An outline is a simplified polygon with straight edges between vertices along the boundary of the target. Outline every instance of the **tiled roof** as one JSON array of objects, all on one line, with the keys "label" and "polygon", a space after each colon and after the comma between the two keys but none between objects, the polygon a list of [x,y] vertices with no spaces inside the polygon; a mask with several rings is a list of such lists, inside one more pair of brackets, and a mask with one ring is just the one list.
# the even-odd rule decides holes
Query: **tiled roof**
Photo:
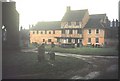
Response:
[{"label": "tiled roof", "polygon": [[93,19],[104,19],[106,16],[106,14],[93,14],[89,16]]},{"label": "tiled roof", "polygon": [[103,20],[106,16],[106,14],[98,14],[94,15],[90,15],[90,18],[85,26],[85,28],[104,28],[104,25],[101,21],[102,18]]},{"label": "tiled roof", "polygon": [[81,21],[83,18],[85,14],[88,10],[89,9],[86,9],[82,10],[73,10],[66,12],[62,19],[62,21]]},{"label": "tiled roof", "polygon": [[36,29],[41,30],[47,30],[50,29],[48,30],[53,29],[51,30],[56,29],[60,29],[61,27],[61,22],[59,21],[51,21],[49,22],[38,22],[32,29],[31,27],[32,30]]}]

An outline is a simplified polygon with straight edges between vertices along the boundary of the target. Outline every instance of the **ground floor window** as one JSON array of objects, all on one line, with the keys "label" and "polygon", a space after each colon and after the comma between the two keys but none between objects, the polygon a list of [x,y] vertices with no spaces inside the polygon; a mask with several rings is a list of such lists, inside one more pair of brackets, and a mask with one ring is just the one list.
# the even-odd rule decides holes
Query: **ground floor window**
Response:
[{"label": "ground floor window", "polygon": [[69,44],[71,41],[71,39],[68,39]]},{"label": "ground floor window", "polygon": [[91,38],[88,38],[88,43],[91,43]]},{"label": "ground floor window", "polygon": [[51,42],[51,39],[48,39],[48,42]]},{"label": "ground floor window", "polygon": [[99,43],[99,38],[96,38],[96,43]]},{"label": "ground floor window", "polygon": [[43,42],[45,42],[45,39],[43,39]]},{"label": "ground floor window", "polygon": [[60,42],[60,38],[57,38],[57,42]]}]

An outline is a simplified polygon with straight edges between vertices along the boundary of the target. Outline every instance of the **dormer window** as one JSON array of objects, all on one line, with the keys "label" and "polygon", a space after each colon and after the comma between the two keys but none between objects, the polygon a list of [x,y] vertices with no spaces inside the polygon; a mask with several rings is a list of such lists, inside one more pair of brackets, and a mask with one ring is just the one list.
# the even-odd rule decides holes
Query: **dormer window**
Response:
[{"label": "dormer window", "polygon": [[72,25],[71,24],[71,22],[68,22],[68,26]]},{"label": "dormer window", "polygon": [[76,21],[76,25],[79,25],[79,21]]}]

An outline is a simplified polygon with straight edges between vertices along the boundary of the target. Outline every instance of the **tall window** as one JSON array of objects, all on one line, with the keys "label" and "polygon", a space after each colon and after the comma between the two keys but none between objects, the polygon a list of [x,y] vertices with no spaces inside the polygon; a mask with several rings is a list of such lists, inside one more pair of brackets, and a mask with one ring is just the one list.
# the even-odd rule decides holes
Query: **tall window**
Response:
[{"label": "tall window", "polygon": [[65,34],[65,30],[63,28],[62,33],[63,34]]},{"label": "tall window", "polygon": [[60,42],[60,38],[57,38],[57,42]]},{"label": "tall window", "polygon": [[79,21],[76,21],[76,25],[79,25]]},{"label": "tall window", "polygon": [[88,34],[91,34],[91,29],[89,29],[88,32]]},{"label": "tall window", "polygon": [[99,32],[99,29],[96,29],[96,34],[100,33]]},{"label": "tall window", "polygon": [[55,30],[53,30],[53,34],[55,34]]},{"label": "tall window", "polygon": [[82,30],[80,29],[78,29],[77,32],[77,34],[82,34]]},{"label": "tall window", "polygon": [[37,34],[39,34],[39,31],[37,31]]},{"label": "tall window", "polygon": [[42,34],[43,34],[42,30],[41,33]]},{"label": "tall window", "polygon": [[51,39],[48,39],[48,42],[51,42]]},{"label": "tall window", "polygon": [[33,34],[35,34],[35,31],[33,31]]},{"label": "tall window", "polygon": [[69,44],[71,41],[71,39],[68,39]]},{"label": "tall window", "polygon": [[99,38],[96,38],[96,43],[99,43]]},{"label": "tall window", "polygon": [[91,38],[88,38],[88,43],[91,43]]},{"label": "tall window", "polygon": [[47,34],[47,30],[45,30],[45,34]]},{"label": "tall window", "polygon": [[72,25],[71,24],[71,22],[68,22],[68,26]]},{"label": "tall window", "polygon": [[49,34],[51,34],[51,31],[49,31]]},{"label": "tall window", "polygon": [[69,31],[69,34],[72,34],[73,33],[71,28]]},{"label": "tall window", "polygon": [[45,42],[45,39],[43,39],[43,42]]}]

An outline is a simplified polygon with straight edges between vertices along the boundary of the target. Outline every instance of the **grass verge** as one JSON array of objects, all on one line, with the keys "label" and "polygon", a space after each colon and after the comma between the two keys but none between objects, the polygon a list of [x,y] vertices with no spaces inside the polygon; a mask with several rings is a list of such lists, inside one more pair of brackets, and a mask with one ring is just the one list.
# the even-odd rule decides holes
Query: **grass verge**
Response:
[{"label": "grass verge", "polygon": [[118,50],[115,48],[97,48],[85,47],[71,48],[62,48],[57,46],[52,49],[51,48],[50,46],[46,46],[46,51],[48,51],[53,50],[54,52],[67,53],[77,54],[90,55],[118,55]]},{"label": "grass verge", "polygon": [[[10,78],[10,76],[25,75],[40,74],[40,76],[36,76],[20,77],[15,77],[12,79],[16,78],[20,78],[18,79],[25,78],[31,78],[29,79],[36,78],[58,78],[65,73],[72,70],[72,71],[76,70],[81,69],[84,67],[85,67],[86,63],[82,60],[70,57],[66,57],[56,56],[56,60],[55,61],[51,61],[47,60],[45,62],[39,63],[38,64],[37,58],[37,54],[33,53],[11,53],[9,52],[8,54],[4,54],[3,57],[3,79]],[[47,55],[46,57],[48,57]]]}]

